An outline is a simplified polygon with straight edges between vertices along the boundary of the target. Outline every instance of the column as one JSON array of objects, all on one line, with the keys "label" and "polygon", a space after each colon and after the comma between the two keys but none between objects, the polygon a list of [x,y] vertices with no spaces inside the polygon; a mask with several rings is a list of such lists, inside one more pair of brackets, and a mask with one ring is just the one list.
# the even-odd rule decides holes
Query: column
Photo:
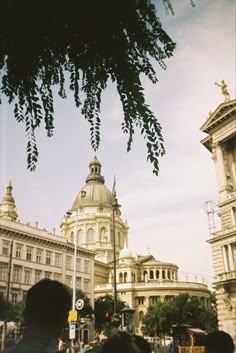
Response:
[{"label": "column", "polygon": [[228,261],[226,249],[226,246],[223,246],[222,248],[223,260],[225,272],[228,272],[229,270]]},{"label": "column", "polygon": [[216,156],[214,159],[216,167],[216,172],[218,184],[219,189],[220,189],[227,186],[227,182],[226,180],[224,164],[223,155],[221,147],[219,143],[218,142],[215,146]]},{"label": "column", "polygon": [[228,250],[229,266],[229,270],[232,271],[234,270],[234,265],[233,256],[231,244],[228,244]]}]

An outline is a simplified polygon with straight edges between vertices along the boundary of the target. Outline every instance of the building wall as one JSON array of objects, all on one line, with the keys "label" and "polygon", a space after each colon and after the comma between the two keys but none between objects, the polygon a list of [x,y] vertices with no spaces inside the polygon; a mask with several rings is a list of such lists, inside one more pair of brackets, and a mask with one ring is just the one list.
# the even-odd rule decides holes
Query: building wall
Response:
[{"label": "building wall", "polygon": [[211,232],[211,239],[207,240],[211,244],[214,273],[215,275],[214,284],[216,291],[217,306],[219,325],[219,329],[224,330],[231,334],[236,344],[236,100],[226,100],[213,112],[201,129],[201,130],[209,135],[201,141],[210,152],[215,165],[216,176],[218,185],[219,198],[217,206],[220,219],[220,230]]},{"label": "building wall", "polygon": [[[41,279],[46,277],[60,281],[72,288],[73,264],[74,245],[57,235],[48,233],[47,231],[37,228],[37,224],[32,225],[26,225],[19,222],[0,218],[0,291],[5,294],[7,279],[7,271],[10,255],[10,245],[13,240],[12,263],[10,289],[10,301],[16,302],[23,299],[27,290]],[[87,251],[78,247],[77,254],[77,288],[81,289],[87,294],[90,299],[92,307],[94,305],[94,258],[95,254],[91,251]]]}]

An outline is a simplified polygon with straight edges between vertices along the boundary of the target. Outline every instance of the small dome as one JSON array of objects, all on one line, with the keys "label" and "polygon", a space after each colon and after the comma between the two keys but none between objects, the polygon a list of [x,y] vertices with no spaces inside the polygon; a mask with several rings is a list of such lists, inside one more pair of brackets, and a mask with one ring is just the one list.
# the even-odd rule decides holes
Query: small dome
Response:
[{"label": "small dome", "polygon": [[120,252],[119,258],[121,259],[124,258],[133,258],[133,257],[132,253],[130,249],[126,247],[124,247]]},{"label": "small dome", "polygon": [[105,205],[112,206],[113,197],[112,193],[104,184],[104,178],[101,174],[101,163],[97,159],[95,154],[93,159],[89,165],[89,173],[86,179],[86,184],[80,191],[73,202],[72,209],[76,209],[81,206],[90,205],[98,205],[100,206]]}]

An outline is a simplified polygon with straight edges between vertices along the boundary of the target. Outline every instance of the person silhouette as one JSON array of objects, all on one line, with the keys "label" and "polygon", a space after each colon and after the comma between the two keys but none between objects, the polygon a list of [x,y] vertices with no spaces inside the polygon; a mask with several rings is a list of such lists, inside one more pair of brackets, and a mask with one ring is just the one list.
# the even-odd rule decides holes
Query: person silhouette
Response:
[{"label": "person silhouette", "polygon": [[72,301],[71,296],[66,287],[61,283],[57,281],[48,279],[43,279],[29,289],[26,296],[24,312],[24,322],[26,327],[21,340],[15,345],[3,351],[5,353],[56,353],[58,349],[57,346],[57,341],[61,334],[62,329],[67,322],[69,310],[70,310]]},{"label": "person silhouette", "polygon": [[209,333],[206,338],[205,348],[206,347],[205,353],[234,353],[234,345],[232,337],[227,333],[223,331],[214,331],[216,332]]},{"label": "person silhouette", "polygon": [[107,341],[105,341],[102,347],[101,353],[142,353],[139,348],[135,343],[131,335],[128,333],[124,331],[118,331],[110,336]]}]

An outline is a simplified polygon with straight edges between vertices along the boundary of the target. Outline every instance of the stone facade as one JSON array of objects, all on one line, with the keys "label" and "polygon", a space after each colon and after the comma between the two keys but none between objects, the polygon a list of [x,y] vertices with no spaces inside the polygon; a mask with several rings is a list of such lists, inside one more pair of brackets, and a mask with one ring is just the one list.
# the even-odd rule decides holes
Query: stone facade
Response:
[{"label": "stone facade", "polygon": [[211,238],[207,241],[211,244],[213,261],[214,275],[215,275],[214,284],[216,291],[217,304],[219,324],[219,329],[227,331],[233,338],[236,344],[236,100],[231,100],[227,99],[224,103],[220,104],[214,112],[210,114],[207,120],[201,128],[201,130],[208,135],[201,142],[210,152],[214,162],[218,186],[219,198],[217,206],[220,219],[221,227],[220,231],[212,231]]},{"label": "stone facade", "polygon": [[[48,232],[47,230],[39,228],[37,223],[25,224],[19,222],[14,199],[12,195],[12,185],[9,183],[6,194],[0,203],[0,291],[5,295],[8,278],[8,266],[10,258],[12,258],[9,300],[15,302],[23,300],[26,293],[29,288],[43,278],[49,278],[60,281],[72,288],[73,266],[74,244],[61,236],[55,234],[55,232]],[[77,287],[81,289],[87,294],[90,299],[92,307],[94,304],[94,260],[95,252],[79,247],[77,249]]]}]

